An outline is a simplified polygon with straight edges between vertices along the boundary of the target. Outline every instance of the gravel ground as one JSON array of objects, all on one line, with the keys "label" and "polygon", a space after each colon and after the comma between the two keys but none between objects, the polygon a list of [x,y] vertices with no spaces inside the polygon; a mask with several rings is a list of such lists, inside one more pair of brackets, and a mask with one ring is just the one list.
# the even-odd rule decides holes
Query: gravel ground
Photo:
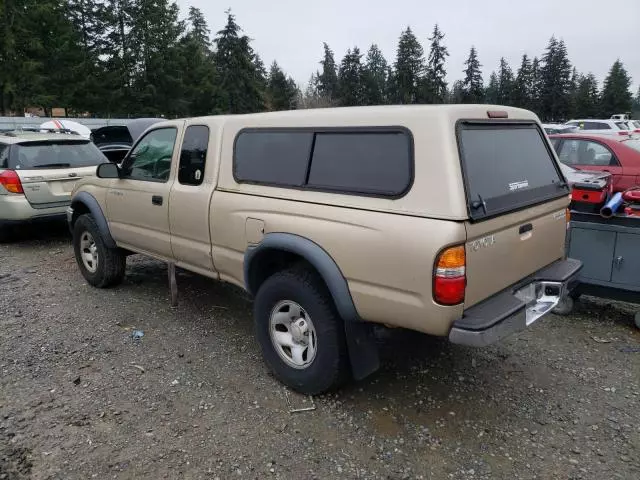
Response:
[{"label": "gravel ground", "polygon": [[[169,304],[165,265],[138,256],[129,258],[126,282],[118,288],[100,291],[87,286],[77,269],[65,231],[29,231],[13,243],[0,246],[0,480],[113,478],[186,479],[270,478],[292,479],[331,478],[388,479],[640,479],[640,332],[634,328],[630,304],[582,299],[572,317],[550,317],[495,346],[480,350],[451,345],[445,341],[399,330],[386,331],[382,337],[383,367],[375,376],[330,395],[309,399],[287,391],[267,373],[252,334],[251,304],[240,290],[183,272],[178,276],[180,305],[174,309]],[[291,414],[289,409],[313,405],[316,410]],[[132,339],[134,329],[144,331],[142,339]]]}]

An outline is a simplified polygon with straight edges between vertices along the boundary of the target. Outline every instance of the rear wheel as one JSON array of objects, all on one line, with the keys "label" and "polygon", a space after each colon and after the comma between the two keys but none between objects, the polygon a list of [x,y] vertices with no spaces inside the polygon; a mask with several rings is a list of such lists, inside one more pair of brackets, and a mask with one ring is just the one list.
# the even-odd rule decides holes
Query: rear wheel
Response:
[{"label": "rear wheel", "polygon": [[77,219],[73,231],[73,243],[76,260],[82,274],[90,285],[100,288],[110,287],[121,283],[124,277],[126,265],[126,257],[119,249],[107,247],[93,218],[88,214],[84,214]]},{"label": "rear wheel", "polygon": [[296,269],[276,273],[264,282],[257,293],[254,305],[254,316],[256,333],[265,362],[278,380],[295,390],[305,394],[314,395],[336,388],[349,378],[349,364],[343,323],[324,284],[314,272],[304,269]]}]

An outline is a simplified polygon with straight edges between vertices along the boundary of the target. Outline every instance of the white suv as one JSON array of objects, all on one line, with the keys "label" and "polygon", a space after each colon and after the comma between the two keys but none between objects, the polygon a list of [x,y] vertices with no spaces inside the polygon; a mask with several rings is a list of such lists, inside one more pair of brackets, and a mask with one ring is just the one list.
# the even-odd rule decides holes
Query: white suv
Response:
[{"label": "white suv", "polygon": [[0,134],[0,240],[8,236],[12,225],[39,220],[66,219],[66,209],[70,203],[72,190],[79,179],[95,175],[97,166],[107,160],[92,142],[78,135],[58,133],[18,132],[6,132]]},{"label": "white suv", "polygon": [[619,120],[603,119],[605,120],[597,119],[582,119],[580,120],[572,120],[566,123],[566,125],[578,127],[581,131],[587,131],[590,133],[610,135],[630,135],[629,127],[625,121]]}]

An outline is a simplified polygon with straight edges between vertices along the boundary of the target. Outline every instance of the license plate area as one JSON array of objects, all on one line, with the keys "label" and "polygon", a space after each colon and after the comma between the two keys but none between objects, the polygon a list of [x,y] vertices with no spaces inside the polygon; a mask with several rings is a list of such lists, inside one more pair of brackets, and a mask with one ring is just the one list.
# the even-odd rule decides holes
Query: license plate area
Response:
[{"label": "license plate area", "polygon": [[516,291],[514,295],[526,305],[526,325],[529,326],[541,317],[548,313],[557,306],[563,294],[563,284],[560,282],[550,282],[543,281],[539,282],[534,282]]}]

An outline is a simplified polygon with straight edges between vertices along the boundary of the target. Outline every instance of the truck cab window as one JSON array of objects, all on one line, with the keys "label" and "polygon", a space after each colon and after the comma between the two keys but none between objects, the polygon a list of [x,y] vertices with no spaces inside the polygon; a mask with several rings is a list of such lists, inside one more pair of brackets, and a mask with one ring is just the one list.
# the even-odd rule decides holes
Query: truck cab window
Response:
[{"label": "truck cab window", "polygon": [[165,182],[169,179],[171,168],[171,162],[176,139],[177,131],[175,128],[162,128],[148,132],[139,142],[134,148],[129,156],[125,161],[123,168],[125,174],[125,178],[136,180],[158,182]]},{"label": "truck cab window", "polygon": [[192,185],[197,186],[203,183],[209,139],[209,129],[205,126],[195,125],[187,127],[185,133],[180,156],[178,179],[179,183],[186,185]]}]

